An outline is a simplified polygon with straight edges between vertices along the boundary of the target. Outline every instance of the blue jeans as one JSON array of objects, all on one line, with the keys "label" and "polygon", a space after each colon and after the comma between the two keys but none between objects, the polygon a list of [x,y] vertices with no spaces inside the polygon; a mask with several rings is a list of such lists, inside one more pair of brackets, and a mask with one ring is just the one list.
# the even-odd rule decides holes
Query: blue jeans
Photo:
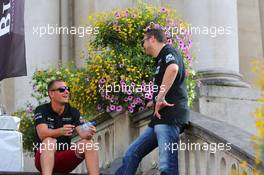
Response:
[{"label": "blue jeans", "polygon": [[177,149],[172,149],[172,145],[178,144],[180,130],[178,126],[174,125],[159,124],[154,126],[154,128],[148,127],[145,130],[142,135],[139,136],[128,148],[123,158],[123,163],[121,167],[116,171],[115,175],[135,175],[137,168],[143,157],[148,154],[157,147],[159,147],[159,161],[160,165],[159,169],[162,175],[179,175],[178,168],[178,153]]}]

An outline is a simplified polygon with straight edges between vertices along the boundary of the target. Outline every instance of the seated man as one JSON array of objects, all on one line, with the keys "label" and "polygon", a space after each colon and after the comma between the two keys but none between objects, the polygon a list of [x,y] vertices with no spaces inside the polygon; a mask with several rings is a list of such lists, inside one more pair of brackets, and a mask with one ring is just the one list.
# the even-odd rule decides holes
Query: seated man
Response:
[{"label": "seated man", "polygon": [[[99,166],[97,153],[98,147],[91,140],[96,131],[96,127],[91,126],[88,130],[84,131],[80,129],[80,115],[79,111],[68,104],[70,91],[63,80],[54,80],[49,83],[48,88],[48,92],[51,102],[37,107],[35,111],[36,140],[38,147],[35,153],[35,164],[37,169],[44,175],[50,175],[54,172],[63,173],[67,173],[73,171],[85,158],[87,170],[90,175],[99,175]],[[81,140],[75,144],[70,142],[74,130],[75,129]]]}]

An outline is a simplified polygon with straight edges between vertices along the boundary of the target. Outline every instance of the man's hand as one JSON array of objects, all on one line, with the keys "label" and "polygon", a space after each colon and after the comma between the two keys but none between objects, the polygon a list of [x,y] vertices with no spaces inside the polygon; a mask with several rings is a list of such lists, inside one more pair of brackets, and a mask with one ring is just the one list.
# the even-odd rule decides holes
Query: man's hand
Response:
[{"label": "man's hand", "polygon": [[60,129],[62,129],[62,135],[65,136],[71,136],[75,127],[74,125],[67,124],[62,126],[64,127]]},{"label": "man's hand", "polygon": [[162,100],[164,101],[157,101],[155,107],[154,116],[155,116],[160,119],[161,119],[161,115],[159,113],[160,110],[165,107],[170,106],[174,106],[174,104],[170,104],[165,101],[167,100]]},{"label": "man's hand", "polygon": [[[80,137],[84,139],[88,139],[88,140],[92,139],[93,136],[96,132],[96,127],[94,126],[90,126],[88,130],[80,131],[79,132]],[[78,130],[77,131],[78,133]]]}]

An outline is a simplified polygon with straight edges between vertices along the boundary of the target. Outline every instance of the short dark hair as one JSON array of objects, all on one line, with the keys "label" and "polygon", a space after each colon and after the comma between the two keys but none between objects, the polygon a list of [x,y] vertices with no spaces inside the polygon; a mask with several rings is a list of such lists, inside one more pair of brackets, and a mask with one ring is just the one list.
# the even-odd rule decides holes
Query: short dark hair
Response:
[{"label": "short dark hair", "polygon": [[157,39],[157,41],[161,43],[165,43],[166,41],[166,37],[164,31],[162,29],[150,28],[151,29],[147,29],[147,31],[145,33],[146,36],[149,37],[154,36],[155,39]]},{"label": "short dark hair", "polygon": [[57,82],[66,82],[64,80],[60,79],[55,79],[57,80],[53,80],[48,83],[48,91],[52,89],[53,85]]}]

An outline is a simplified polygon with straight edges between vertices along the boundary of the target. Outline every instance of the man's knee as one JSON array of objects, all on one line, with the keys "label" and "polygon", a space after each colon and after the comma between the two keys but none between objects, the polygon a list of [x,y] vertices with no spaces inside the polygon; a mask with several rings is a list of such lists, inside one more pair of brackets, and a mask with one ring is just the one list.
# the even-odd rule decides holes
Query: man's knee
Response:
[{"label": "man's knee", "polygon": [[40,146],[40,151],[45,151],[43,150],[52,151],[56,151],[56,146],[57,140],[53,138],[49,137],[48,137],[46,138],[42,141],[42,142]]},{"label": "man's knee", "polygon": [[78,151],[79,153],[83,153],[87,151],[95,150],[95,151],[99,150],[99,146],[98,144],[93,142],[93,140],[83,139],[79,142],[78,143]]}]

